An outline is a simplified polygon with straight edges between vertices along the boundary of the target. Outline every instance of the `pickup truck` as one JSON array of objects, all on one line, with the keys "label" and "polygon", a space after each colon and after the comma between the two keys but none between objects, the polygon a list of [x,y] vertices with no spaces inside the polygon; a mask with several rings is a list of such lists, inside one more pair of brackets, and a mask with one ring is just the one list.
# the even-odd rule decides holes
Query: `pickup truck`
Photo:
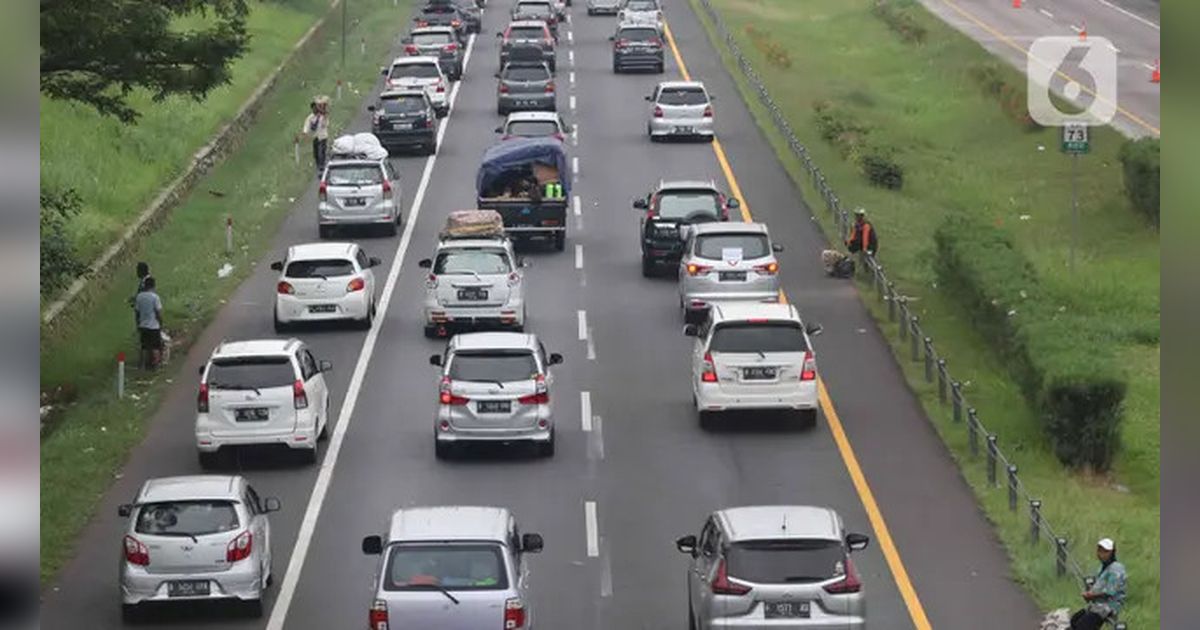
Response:
[{"label": "pickup truck", "polygon": [[[503,219],[505,230],[515,240],[529,238],[550,240],[557,251],[565,250],[567,211],[570,189],[565,148],[561,142],[551,137],[535,138],[515,138],[498,143],[485,151],[477,176],[477,209],[497,211]],[[544,194],[546,182],[558,182],[562,193],[549,197]]]}]

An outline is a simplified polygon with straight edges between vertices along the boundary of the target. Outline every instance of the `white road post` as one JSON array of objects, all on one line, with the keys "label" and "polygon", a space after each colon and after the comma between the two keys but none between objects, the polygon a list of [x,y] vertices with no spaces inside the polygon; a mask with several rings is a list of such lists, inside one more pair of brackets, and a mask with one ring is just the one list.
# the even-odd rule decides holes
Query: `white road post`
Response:
[{"label": "white road post", "polygon": [[118,353],[117,358],[117,389],[118,399],[123,399],[125,390],[125,367],[126,363],[125,358],[125,354],[123,351]]},{"label": "white road post", "polygon": [[225,238],[226,252],[229,256],[233,254],[233,221],[231,216],[228,216],[226,220],[226,231]]}]

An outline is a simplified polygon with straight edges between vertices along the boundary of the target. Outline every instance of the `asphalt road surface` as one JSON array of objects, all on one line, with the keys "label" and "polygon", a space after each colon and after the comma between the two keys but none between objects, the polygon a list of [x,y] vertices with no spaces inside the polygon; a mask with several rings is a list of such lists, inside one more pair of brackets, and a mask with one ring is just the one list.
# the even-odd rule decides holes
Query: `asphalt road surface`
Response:
[{"label": "asphalt road surface", "polygon": [[[759,132],[687,3],[668,5],[667,17],[688,70],[716,95],[717,127],[723,153],[750,212],[788,249],[780,255],[786,292],[808,320],[825,323],[825,333],[815,340],[822,377],[836,414],[803,431],[776,421],[702,432],[689,398],[689,340],[682,335],[674,280],[641,278],[633,200],[663,178],[712,178],[727,190],[734,188],[709,144],[651,144],[645,136],[646,95],[658,80],[679,78],[680,69],[670,53],[666,75],[614,75],[610,68],[611,17],[587,17],[582,0],[576,0],[571,24],[562,26],[558,79],[560,110],[578,129],[567,142],[575,163],[575,205],[565,253],[529,251],[529,328],[565,357],[554,386],[558,449],[552,460],[504,451],[446,463],[435,460],[432,441],[437,376],[426,360],[444,344],[422,337],[419,308],[424,279],[415,262],[431,253],[436,232],[449,211],[474,206],[474,175],[482,152],[494,141],[497,31],[505,24],[509,0],[491,0],[435,158],[400,157],[406,227],[401,237],[360,239],[370,254],[384,258],[383,314],[372,331],[313,330],[300,333],[319,358],[334,361],[332,408],[342,410],[320,467],[305,467],[274,453],[242,452],[237,465],[263,495],[280,497],[284,510],[272,515],[275,585],[267,594],[268,617],[249,621],[226,607],[181,607],[155,611],[142,627],[336,629],[365,627],[376,559],[358,551],[362,535],[382,532],[393,508],[429,504],[491,504],[512,508],[524,529],[544,534],[546,551],[530,560],[538,628],[614,630],[682,628],[686,623],[685,558],[673,548],[676,536],[696,532],[708,513],[724,506],[765,503],[825,504],[840,511],[849,529],[872,535],[872,545],[855,559],[865,581],[871,628],[1007,629],[1036,627],[1033,601],[1010,580],[1006,556],[850,284],[824,277],[818,261],[825,244],[802,200]],[[148,477],[198,473],[193,442],[195,371],[221,339],[270,337],[274,276],[267,267],[289,244],[315,240],[315,185],[298,202],[257,272],[241,286],[191,352],[146,437],[110,490],[57,584],[44,595],[43,629],[120,628],[117,571],[122,526],[115,509]],[[365,110],[354,128],[367,129]]]},{"label": "asphalt road surface", "polygon": [[[924,5],[945,21],[980,43],[988,50],[1024,72],[1031,41],[1046,36],[1063,36],[1076,38],[1084,28],[1089,38],[1102,37],[1109,40],[1117,53],[1117,93],[1114,101],[1118,109],[1111,126],[1130,137],[1159,136],[1161,127],[1160,104],[1160,85],[1149,81],[1160,56],[1160,6],[1156,0],[1023,0],[1020,8],[1013,8],[1011,0],[921,0]],[[1085,85],[1090,83],[1078,68],[1063,71]],[[1058,82],[1054,89],[1061,97],[1064,82]]]}]

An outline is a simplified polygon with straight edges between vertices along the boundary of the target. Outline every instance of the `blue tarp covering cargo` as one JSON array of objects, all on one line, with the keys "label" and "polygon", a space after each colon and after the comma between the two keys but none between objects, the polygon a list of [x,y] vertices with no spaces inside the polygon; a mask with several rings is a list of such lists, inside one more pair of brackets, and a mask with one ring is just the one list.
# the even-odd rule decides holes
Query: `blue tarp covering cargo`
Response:
[{"label": "blue tarp covering cargo", "polygon": [[514,138],[497,143],[485,151],[477,176],[477,192],[480,197],[493,196],[489,192],[503,186],[506,180],[520,172],[529,172],[535,163],[555,168],[559,175],[559,181],[563,187],[564,196],[570,198],[570,179],[567,175],[567,158],[565,149],[561,141],[554,138]]}]

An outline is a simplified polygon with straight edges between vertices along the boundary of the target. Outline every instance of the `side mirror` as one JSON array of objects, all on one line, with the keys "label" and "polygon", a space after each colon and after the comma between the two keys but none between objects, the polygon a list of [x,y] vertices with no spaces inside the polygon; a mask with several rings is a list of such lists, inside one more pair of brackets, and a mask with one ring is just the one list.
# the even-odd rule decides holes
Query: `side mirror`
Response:
[{"label": "side mirror", "polygon": [[548,360],[550,365],[557,365],[563,363],[563,356],[558,353],[551,353]]},{"label": "side mirror", "polygon": [[615,36],[609,36],[608,39],[608,41],[615,41]]},{"label": "side mirror", "polygon": [[562,122],[561,126],[563,133],[571,133],[573,129],[574,128],[570,125]]},{"label": "side mirror", "polygon": [[387,76],[389,71],[389,68],[385,67],[381,67],[381,75],[383,76]]},{"label": "side mirror", "polygon": [[503,131],[503,127],[497,127],[494,129],[494,133],[502,133]]},{"label": "side mirror", "polygon": [[648,95],[644,97],[644,100],[651,102],[653,101],[653,95]]},{"label": "side mirror", "polygon": [[496,35],[496,37],[501,38],[503,37],[503,32],[497,32]]},{"label": "side mirror", "polygon": [[333,365],[331,361],[327,360],[319,360],[318,365],[319,371],[323,373],[330,372],[333,370]]},{"label": "side mirror", "polygon": [[733,209],[737,209],[741,207],[740,201],[735,198],[729,198],[726,204],[728,208]]},{"label": "side mirror", "polygon": [[132,514],[133,504],[123,504],[118,506],[118,515],[121,517],[128,517]]},{"label": "side mirror", "polygon": [[421,259],[418,263],[418,267],[428,269],[432,267],[432,260],[427,258],[425,259]]},{"label": "side mirror", "polygon": [[695,557],[697,546],[697,539],[695,535],[688,535],[678,538],[675,542],[678,551]]},{"label": "side mirror", "polygon": [[536,533],[527,533],[522,535],[521,542],[521,552],[536,553],[543,551],[544,543],[542,536]]},{"label": "side mirror", "polygon": [[362,552],[367,555],[380,555],[382,552],[383,546],[381,537],[377,535],[363,537],[361,545]]},{"label": "side mirror", "polygon": [[405,44],[409,44],[413,41],[411,37],[403,37],[400,41],[400,43]]},{"label": "side mirror", "polygon": [[366,108],[368,112],[375,112],[377,108],[376,107],[375,105],[370,105]]},{"label": "side mirror", "polygon": [[201,364],[198,368],[198,374],[203,377],[206,368],[206,364]]},{"label": "side mirror", "polygon": [[860,551],[868,547],[870,540],[868,536],[857,533],[848,533],[845,539],[846,544],[851,551]]},{"label": "side mirror", "polygon": [[782,245],[778,244],[772,244],[772,251],[776,253],[780,253],[784,251],[784,247]]},{"label": "side mirror", "polygon": [[375,267],[381,265],[382,263],[381,259],[377,257],[370,257],[368,261],[368,267]]},{"label": "side mirror", "polygon": [[270,264],[270,269],[277,271],[283,271],[283,265],[282,261],[275,261]]},{"label": "side mirror", "polygon": [[274,497],[266,497],[263,501],[263,512],[267,513],[276,512],[281,509],[281,503],[279,499]]},{"label": "side mirror", "polygon": [[495,72],[493,76],[498,79],[502,76],[501,75],[499,72]]},{"label": "side mirror", "polygon": [[434,354],[429,357],[429,361],[430,365],[440,367],[443,365],[442,356],[438,354]]},{"label": "side mirror", "polygon": [[683,328],[683,332],[685,336],[692,337],[698,336],[698,328],[696,324],[685,324]]},{"label": "side mirror", "polygon": [[644,210],[648,208],[647,200],[643,198],[639,198],[634,200],[632,204],[633,208]]},{"label": "side mirror", "polygon": [[822,324],[814,323],[808,323],[805,328],[807,334],[811,336],[816,336],[820,335],[823,330]]}]

